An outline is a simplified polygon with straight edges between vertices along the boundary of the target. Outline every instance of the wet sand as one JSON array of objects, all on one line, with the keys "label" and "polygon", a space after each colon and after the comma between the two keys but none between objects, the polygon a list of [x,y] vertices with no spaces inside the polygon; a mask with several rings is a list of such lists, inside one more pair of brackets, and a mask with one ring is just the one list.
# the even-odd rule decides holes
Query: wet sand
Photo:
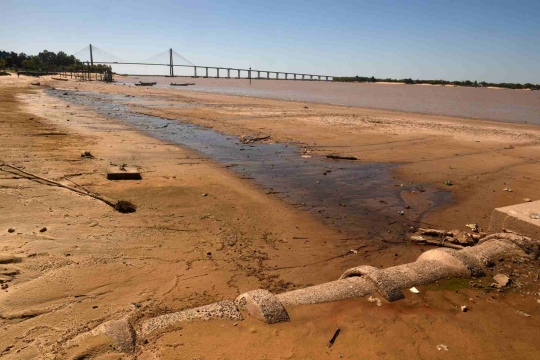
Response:
[{"label": "wet sand", "polygon": [[[337,279],[345,269],[362,264],[384,267],[413,261],[428,247],[409,245],[395,231],[376,237],[345,237],[309,213],[290,204],[197,152],[145,135],[118,119],[100,114],[93,109],[49,96],[25,79],[1,79],[2,140],[0,158],[42,176],[78,185],[117,199],[129,199],[139,206],[135,214],[121,215],[100,202],[5,172],[1,172],[2,252],[22,257],[22,263],[3,265],[16,271],[0,294],[2,332],[0,354],[7,359],[56,358],[240,358],[508,358],[536,358],[540,350],[536,337],[539,319],[537,261],[511,264],[520,286],[501,292],[471,286],[466,279],[420,288],[420,295],[406,293],[407,299],[378,307],[364,299],[291,309],[291,322],[272,326],[249,319],[236,324],[226,321],[187,324],[138,344],[135,355],[113,354],[104,339],[71,343],[67,341],[107,320],[130,315],[135,326],[155,315],[234,297],[241,292],[261,287],[276,292]],[[355,156],[367,163],[401,163],[391,174],[397,186],[425,184],[451,193],[455,202],[427,213],[423,220],[437,227],[463,229],[466,222],[479,222],[485,229],[492,207],[521,202],[523,197],[540,198],[540,190],[536,185],[539,173],[538,127],[313,104],[158,89],[143,89],[103,84],[45,81],[54,87],[148,97],[149,103],[179,104],[183,106],[130,106],[133,111],[205,126],[232,136],[265,134],[279,144],[294,142],[314,157],[332,153]],[[139,166],[143,181],[113,182],[105,180],[105,168],[112,163]],[[326,345],[338,325],[343,330],[332,349]],[[82,150],[91,150],[95,159],[80,159]],[[448,178],[456,184],[449,189],[441,183]],[[511,270],[501,263],[493,272]],[[404,193],[413,203],[418,193]],[[468,305],[471,312],[461,313],[460,305]],[[440,344],[448,345],[449,352],[435,348]],[[511,193],[501,190],[506,186],[515,190]],[[520,316],[518,309],[532,316]]]}]

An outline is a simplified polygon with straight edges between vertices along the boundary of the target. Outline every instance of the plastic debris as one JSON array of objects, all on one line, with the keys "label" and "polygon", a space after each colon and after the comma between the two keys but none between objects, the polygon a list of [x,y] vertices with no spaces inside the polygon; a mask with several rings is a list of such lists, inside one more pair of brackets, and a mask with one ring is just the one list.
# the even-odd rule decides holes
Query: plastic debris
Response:
[{"label": "plastic debris", "polygon": [[468,310],[467,306],[461,306],[461,311],[463,312],[467,312]]},{"label": "plastic debris", "polygon": [[531,213],[530,217],[533,219],[540,219],[540,214],[538,213]]},{"label": "plastic debris", "polygon": [[516,312],[521,315],[525,316],[526,317],[530,317],[532,316],[528,314],[521,310],[517,310]]},{"label": "plastic debris", "polygon": [[409,289],[412,293],[417,294],[421,293],[420,292],[416,287],[413,287]]},{"label": "plastic debris", "polygon": [[478,224],[474,223],[471,223],[464,225],[469,228],[474,232],[478,232]]},{"label": "plastic debris", "polygon": [[450,350],[447,348],[449,347],[443,344],[440,344],[436,346],[437,350],[440,350],[438,351],[442,350],[446,351]]}]

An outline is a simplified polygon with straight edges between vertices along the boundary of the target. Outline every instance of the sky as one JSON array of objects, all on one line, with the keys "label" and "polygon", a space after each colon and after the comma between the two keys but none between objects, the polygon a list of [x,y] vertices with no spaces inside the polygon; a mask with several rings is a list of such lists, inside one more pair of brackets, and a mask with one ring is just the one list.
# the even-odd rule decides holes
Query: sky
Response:
[{"label": "sky", "polygon": [[[76,54],[91,43],[97,48],[94,60],[111,60],[99,48],[126,61],[141,61],[172,48],[196,65],[243,68],[340,76],[366,76],[421,79],[470,80],[501,82],[540,83],[540,1],[534,1],[388,0],[366,1],[357,0],[311,1],[297,0],[251,1],[167,0],[94,0],[90,1],[68,0],[0,0],[0,49],[35,54],[43,50]],[[152,59],[166,61],[166,53]]]}]

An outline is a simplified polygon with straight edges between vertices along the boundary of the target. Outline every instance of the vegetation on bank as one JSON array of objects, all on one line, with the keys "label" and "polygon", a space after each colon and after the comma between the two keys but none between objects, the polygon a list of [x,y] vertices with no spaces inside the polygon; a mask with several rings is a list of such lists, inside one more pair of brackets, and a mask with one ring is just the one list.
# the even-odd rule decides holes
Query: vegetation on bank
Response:
[{"label": "vegetation on bank", "polygon": [[[60,51],[56,53],[45,50],[36,55],[28,55],[24,53],[18,53],[0,50],[0,69],[8,69],[26,71],[48,72],[55,71],[72,71],[83,70],[88,71],[90,67],[72,55],[68,55],[64,52]],[[104,65],[92,65],[89,70],[92,72],[102,73],[111,67]]]},{"label": "vegetation on bank", "polygon": [[476,87],[495,87],[513,89],[521,89],[540,90],[540,84],[524,83],[526,84],[514,83],[494,83],[471,81],[470,80],[460,81],[432,80],[414,80],[410,78],[406,79],[394,79],[388,78],[384,79],[380,79],[373,77],[368,77],[357,76],[353,77],[334,77],[332,81],[341,82],[369,82],[373,83],[380,82],[414,84],[421,84],[440,85],[444,86],[448,85],[453,86]]}]

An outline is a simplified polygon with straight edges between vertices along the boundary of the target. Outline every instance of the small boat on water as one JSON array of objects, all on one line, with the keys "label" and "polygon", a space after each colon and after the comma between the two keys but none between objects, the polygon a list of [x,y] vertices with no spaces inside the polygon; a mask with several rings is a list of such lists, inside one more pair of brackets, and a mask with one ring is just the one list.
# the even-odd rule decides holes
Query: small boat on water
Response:
[{"label": "small boat on water", "polygon": [[171,83],[170,86],[188,86],[195,85],[195,83]]},{"label": "small boat on water", "polygon": [[143,82],[139,81],[139,83],[136,83],[135,86],[153,86],[157,84],[157,82]]}]

